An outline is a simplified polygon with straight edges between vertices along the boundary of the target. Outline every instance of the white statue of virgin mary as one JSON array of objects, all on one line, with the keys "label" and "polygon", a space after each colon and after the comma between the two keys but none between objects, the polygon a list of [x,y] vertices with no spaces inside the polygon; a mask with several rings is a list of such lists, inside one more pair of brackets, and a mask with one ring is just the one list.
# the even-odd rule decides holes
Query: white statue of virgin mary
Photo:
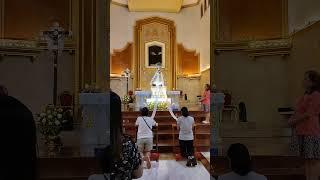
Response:
[{"label": "white statue of virgin mary", "polygon": [[155,86],[159,87],[160,86],[164,86],[164,80],[163,75],[161,71],[161,65],[159,62],[157,65],[157,70],[154,75],[150,83],[151,86]]}]

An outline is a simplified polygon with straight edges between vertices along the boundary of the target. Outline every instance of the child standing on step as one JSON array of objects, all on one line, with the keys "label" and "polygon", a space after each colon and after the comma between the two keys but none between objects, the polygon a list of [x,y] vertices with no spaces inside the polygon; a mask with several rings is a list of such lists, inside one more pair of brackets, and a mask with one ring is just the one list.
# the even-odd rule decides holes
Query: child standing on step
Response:
[{"label": "child standing on step", "polygon": [[138,117],[135,124],[138,128],[137,137],[137,143],[139,151],[141,154],[143,158],[143,160],[147,162],[147,168],[149,169],[151,168],[150,153],[153,148],[153,134],[152,127],[158,125],[154,119],[156,112],[156,104],[151,117],[148,117],[149,111],[147,107],[142,108],[141,111],[141,116]]},{"label": "child standing on step", "polygon": [[194,138],[193,131],[194,123],[194,118],[189,115],[189,112],[187,108],[185,107],[184,106],[181,110],[181,114],[183,115],[178,118],[177,119],[177,126],[179,133],[179,140],[181,155],[186,158],[188,158],[187,166],[195,166],[197,163],[194,157],[194,149],[193,142]]}]

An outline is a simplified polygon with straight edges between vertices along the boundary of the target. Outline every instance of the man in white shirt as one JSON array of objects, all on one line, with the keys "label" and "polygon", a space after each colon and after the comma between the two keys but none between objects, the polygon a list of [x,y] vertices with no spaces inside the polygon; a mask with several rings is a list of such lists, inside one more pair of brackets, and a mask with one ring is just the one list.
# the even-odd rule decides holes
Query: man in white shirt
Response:
[{"label": "man in white shirt", "polygon": [[151,167],[150,157],[150,153],[153,147],[153,136],[152,127],[157,125],[156,121],[154,119],[156,111],[156,107],[154,110],[151,117],[148,117],[149,112],[148,108],[145,107],[141,109],[141,116],[138,117],[135,124],[138,128],[137,137],[137,143],[139,151],[143,156],[145,158],[143,158],[147,163],[147,168],[150,169]]}]

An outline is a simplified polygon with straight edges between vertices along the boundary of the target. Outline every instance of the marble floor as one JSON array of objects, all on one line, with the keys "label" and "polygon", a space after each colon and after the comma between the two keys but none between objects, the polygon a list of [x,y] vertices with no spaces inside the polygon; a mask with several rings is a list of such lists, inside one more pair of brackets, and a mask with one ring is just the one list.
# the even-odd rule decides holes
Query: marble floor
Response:
[{"label": "marble floor", "polygon": [[210,175],[209,173],[204,166],[200,163],[195,167],[191,168],[187,167],[186,165],[186,161],[165,160],[161,160],[158,162],[152,162],[152,168],[150,169],[144,169],[144,172],[142,177],[137,180],[203,180],[210,179]]}]

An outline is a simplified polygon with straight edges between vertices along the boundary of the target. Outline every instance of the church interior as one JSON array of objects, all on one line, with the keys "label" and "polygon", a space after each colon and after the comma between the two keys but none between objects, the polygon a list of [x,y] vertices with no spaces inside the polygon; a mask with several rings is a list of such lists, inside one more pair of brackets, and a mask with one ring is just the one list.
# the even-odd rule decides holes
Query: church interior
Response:
[{"label": "church interior", "polygon": [[[139,179],[155,179],[159,180],[176,179],[209,179],[210,175],[217,176],[230,171],[228,164],[227,151],[232,143],[242,143],[249,149],[254,170],[264,175],[270,180],[304,180],[309,178],[304,169],[304,160],[289,150],[293,132],[288,123],[297,99],[304,94],[302,83],[305,72],[309,70],[320,71],[320,2],[316,0],[172,0],[82,0],[0,0],[0,85],[6,87],[9,95],[15,97],[28,107],[33,114],[37,127],[37,147],[38,171],[41,180],[83,180],[101,171],[93,150],[96,145],[104,146],[110,143],[110,105],[107,94],[110,90],[118,94],[122,101],[122,130],[136,141],[137,129],[135,124],[141,108],[148,107],[151,113],[155,108],[156,112],[154,119],[159,125],[153,129],[152,169],[144,169],[144,175]],[[181,116],[180,108],[187,107],[195,122],[193,129],[194,139],[193,144],[198,165],[193,168],[186,168],[184,160],[179,159],[179,133],[174,116]],[[53,144],[53,148],[43,133],[43,113],[47,113],[48,105],[58,108],[56,113],[63,113],[61,131],[57,135],[59,142]],[[205,84],[211,85],[210,116],[203,110],[201,100],[206,90]],[[223,102],[217,105],[216,96],[223,94]],[[208,117],[210,122],[204,123]]]}]

